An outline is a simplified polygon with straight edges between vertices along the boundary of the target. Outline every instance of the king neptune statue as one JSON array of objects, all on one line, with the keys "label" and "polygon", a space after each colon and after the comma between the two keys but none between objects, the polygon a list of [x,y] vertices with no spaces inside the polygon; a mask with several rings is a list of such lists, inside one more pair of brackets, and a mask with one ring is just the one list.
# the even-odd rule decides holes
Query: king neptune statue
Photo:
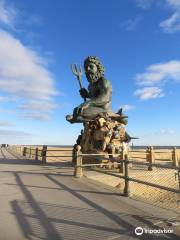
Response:
[{"label": "king neptune statue", "polygon": [[86,58],[84,62],[84,66],[85,74],[89,83],[88,88],[89,89],[81,88],[80,90],[80,94],[82,98],[86,99],[87,100],[78,106],[79,107],[74,108],[73,114],[71,115],[67,115],[66,118],[70,123],[81,123],[89,121],[93,119],[97,116],[102,113],[106,113],[110,111],[111,111],[111,106],[112,88],[111,83],[104,77],[104,73],[105,69],[103,65],[100,60],[96,57],[92,56],[90,56]]}]

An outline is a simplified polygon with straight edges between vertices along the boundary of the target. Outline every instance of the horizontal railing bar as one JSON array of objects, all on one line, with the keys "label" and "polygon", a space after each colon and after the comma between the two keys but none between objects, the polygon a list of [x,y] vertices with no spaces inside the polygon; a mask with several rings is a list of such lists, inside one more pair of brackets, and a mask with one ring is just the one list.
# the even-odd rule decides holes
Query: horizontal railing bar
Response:
[{"label": "horizontal railing bar", "polygon": [[153,167],[162,168],[171,169],[180,170],[180,168],[178,167],[172,166],[168,166],[160,164],[157,164],[153,163],[153,164],[142,162],[132,160],[128,160],[128,163],[133,163],[139,165],[143,165],[147,166],[151,165]]},{"label": "horizontal railing bar", "polygon": [[172,153],[172,150],[168,150],[164,152],[154,151],[152,152],[160,154],[163,153],[161,154],[166,153],[170,153],[168,154]]},{"label": "horizontal railing bar", "polygon": [[66,155],[56,156],[50,155],[52,156],[45,156],[48,157],[72,157],[72,155]]},{"label": "horizontal railing bar", "polygon": [[156,184],[152,184],[154,183],[147,182],[140,180],[128,177],[127,179],[130,181],[136,182],[142,184],[157,188],[158,188],[169,191],[176,193],[180,193],[180,191],[178,190],[163,186]]},{"label": "horizontal railing bar", "polygon": [[[132,152],[130,149],[129,153],[147,153],[147,150],[138,150],[140,151],[136,150],[132,150]],[[172,151],[173,150],[159,151],[154,151],[153,149],[153,153],[157,153],[159,154],[163,153],[161,154],[166,153],[171,153]]]},{"label": "horizontal railing bar", "polygon": [[37,149],[35,148],[26,148],[26,150],[30,150],[35,151]]},{"label": "horizontal railing bar", "polygon": [[64,149],[58,149],[60,150],[56,149],[52,150],[50,149],[45,150],[48,152],[50,151],[51,152],[60,151],[64,151],[62,152],[66,151],[70,152],[74,150],[72,149],[66,149],[62,150]]},{"label": "horizontal railing bar", "polygon": [[[102,161],[103,160],[111,161],[111,159],[109,158],[104,157],[100,160]],[[93,159],[93,158],[92,157],[92,159]],[[94,158],[94,160],[95,160],[95,159]]]},{"label": "horizontal railing bar", "polygon": [[[112,166],[108,163],[99,163],[101,164],[97,163],[99,164],[83,164],[79,166],[76,167],[84,167],[97,166],[103,166],[101,165],[106,166]],[[115,165],[122,165],[122,163],[115,162]],[[123,161],[122,160],[122,162],[123,162]],[[112,162],[112,164],[113,164],[113,163]]]},{"label": "horizontal railing bar", "polygon": [[130,154],[132,153],[128,154],[128,156],[133,157],[140,157],[138,156],[146,158],[146,155],[148,154]]},{"label": "horizontal railing bar", "polygon": [[[61,150],[63,149],[57,150],[52,150],[48,149],[45,151],[49,152],[50,150],[50,152],[59,151],[66,152],[66,151],[70,152],[74,150]],[[34,149],[26,148],[26,151],[36,151],[36,149]],[[42,151],[44,149],[38,149],[38,151]]]},{"label": "horizontal railing bar", "polygon": [[[103,157],[102,159],[98,159],[98,160],[99,161],[105,160],[110,161],[111,161],[111,158],[109,158]],[[97,159],[95,159],[95,156],[93,159],[93,155],[92,157],[92,161],[93,160],[97,160]],[[118,161],[119,161],[119,160],[118,159]],[[116,162],[116,161],[115,160],[115,162]]]},{"label": "horizontal railing bar", "polygon": [[78,154],[78,156],[105,156],[105,155],[117,157],[122,155],[120,154],[111,154],[107,153],[101,154],[94,154],[88,153],[90,154],[86,154],[80,153],[82,154]]},{"label": "horizontal railing bar", "polygon": [[132,150],[131,152],[131,150],[128,152],[133,153],[137,153],[135,152],[140,153],[146,153],[146,150],[138,150],[140,151],[136,150]]},{"label": "horizontal railing bar", "polygon": [[156,161],[168,161],[172,162],[172,160],[170,159],[163,159],[155,158]]},{"label": "horizontal railing bar", "polygon": [[124,179],[126,178],[124,176],[115,174],[116,173],[107,172],[104,170],[92,169],[92,171],[94,171],[102,173],[113,176]]}]

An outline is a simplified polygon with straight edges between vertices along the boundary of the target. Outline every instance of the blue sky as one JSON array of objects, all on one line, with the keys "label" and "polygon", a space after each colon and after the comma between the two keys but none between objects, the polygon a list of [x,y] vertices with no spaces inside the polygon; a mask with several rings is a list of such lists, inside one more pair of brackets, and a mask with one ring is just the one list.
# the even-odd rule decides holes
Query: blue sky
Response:
[{"label": "blue sky", "polygon": [[[79,86],[70,69],[70,63],[83,64],[84,59],[89,55],[98,56],[106,67],[105,77],[112,82],[113,90],[112,109],[116,112],[121,106],[129,117],[127,131],[133,136],[140,137],[133,143],[139,145],[180,145],[180,113],[179,109],[180,99],[180,0],[93,0],[89,1],[79,0],[45,0],[27,0],[0,0],[0,136],[0,143],[21,144],[74,144],[82,126],[81,124],[71,124],[65,121],[65,115],[72,113],[74,107],[78,106],[83,101],[79,94]],[[82,84],[87,87],[87,81],[84,75]]]}]

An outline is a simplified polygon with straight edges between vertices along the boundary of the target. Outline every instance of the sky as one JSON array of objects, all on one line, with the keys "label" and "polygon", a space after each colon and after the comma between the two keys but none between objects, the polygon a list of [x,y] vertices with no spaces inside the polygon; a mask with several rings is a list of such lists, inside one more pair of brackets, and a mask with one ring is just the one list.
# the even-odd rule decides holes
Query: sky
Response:
[{"label": "sky", "polygon": [[[78,135],[83,127],[82,124],[71,124],[65,120],[65,116],[72,113],[74,108],[84,101],[79,94],[79,86],[77,80],[71,71],[70,64],[75,63],[83,66],[84,59],[88,56],[98,56],[106,68],[105,76],[111,83],[113,88],[112,109],[115,113],[120,107],[128,117],[127,133],[140,139],[133,141],[134,145],[167,145],[180,146],[180,140],[180,31],[180,0],[93,0],[89,1],[79,0],[27,0],[0,0],[0,143],[19,144],[27,144],[70,145],[74,144]],[[83,74],[83,86],[88,87],[87,80]]]}]

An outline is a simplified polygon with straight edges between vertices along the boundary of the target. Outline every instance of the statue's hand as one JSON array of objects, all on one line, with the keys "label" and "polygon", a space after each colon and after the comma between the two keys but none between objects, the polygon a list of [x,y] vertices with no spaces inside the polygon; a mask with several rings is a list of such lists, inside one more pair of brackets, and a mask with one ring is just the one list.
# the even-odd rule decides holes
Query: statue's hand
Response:
[{"label": "statue's hand", "polygon": [[88,92],[85,88],[81,88],[79,91],[82,98],[88,98]]}]

